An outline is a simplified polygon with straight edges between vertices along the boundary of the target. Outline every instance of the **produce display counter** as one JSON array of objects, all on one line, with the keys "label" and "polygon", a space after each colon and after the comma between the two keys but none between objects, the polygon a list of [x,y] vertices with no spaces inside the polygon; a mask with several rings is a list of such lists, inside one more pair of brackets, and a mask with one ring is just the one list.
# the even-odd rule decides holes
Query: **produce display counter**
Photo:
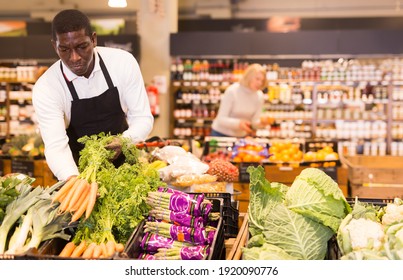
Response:
[{"label": "produce display counter", "polygon": [[348,196],[351,197],[376,198],[385,199],[397,197],[403,198],[403,157],[393,156],[370,156],[356,155],[358,156],[340,157],[348,169]]}]

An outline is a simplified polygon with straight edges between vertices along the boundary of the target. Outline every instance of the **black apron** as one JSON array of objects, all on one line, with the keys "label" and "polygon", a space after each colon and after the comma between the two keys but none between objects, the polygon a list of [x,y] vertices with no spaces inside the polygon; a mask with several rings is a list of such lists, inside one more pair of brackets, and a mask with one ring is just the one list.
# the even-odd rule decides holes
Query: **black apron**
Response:
[{"label": "black apron", "polygon": [[[108,89],[100,95],[92,98],[83,99],[79,99],[73,83],[66,78],[63,71],[62,63],[60,61],[60,67],[63,75],[73,99],[71,106],[71,118],[69,126],[66,130],[69,140],[69,145],[76,163],[78,165],[79,154],[84,145],[76,141],[81,137],[87,135],[95,135],[104,132],[114,135],[122,133],[128,128],[126,117],[121,107],[118,89],[114,86],[106,67],[100,55],[99,56],[101,69],[108,85]],[[120,157],[114,163],[119,165],[124,159],[124,158]]]}]

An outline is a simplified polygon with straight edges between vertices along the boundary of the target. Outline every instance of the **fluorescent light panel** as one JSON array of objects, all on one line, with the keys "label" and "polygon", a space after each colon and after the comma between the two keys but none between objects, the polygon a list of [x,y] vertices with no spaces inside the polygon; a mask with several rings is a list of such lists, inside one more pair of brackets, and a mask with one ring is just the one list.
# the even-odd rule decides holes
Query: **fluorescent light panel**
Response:
[{"label": "fluorescent light panel", "polygon": [[109,0],[108,2],[108,6],[114,8],[123,8],[127,7],[127,3],[126,0]]}]

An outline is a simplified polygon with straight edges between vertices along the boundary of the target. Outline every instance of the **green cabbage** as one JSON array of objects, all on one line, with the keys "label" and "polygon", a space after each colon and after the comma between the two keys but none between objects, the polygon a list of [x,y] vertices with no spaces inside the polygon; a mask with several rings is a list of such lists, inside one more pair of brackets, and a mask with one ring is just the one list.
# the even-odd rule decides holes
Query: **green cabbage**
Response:
[{"label": "green cabbage", "polygon": [[[269,259],[287,259],[291,258],[311,260],[320,260],[326,257],[328,242],[335,233],[343,218],[350,212],[351,208],[337,184],[323,171],[313,168],[308,168],[301,172],[291,187],[278,183],[270,183],[265,177],[264,169],[260,166],[256,167],[251,166],[246,170],[250,175],[250,200],[248,209],[249,229],[251,236],[248,248],[244,250],[245,258],[254,259],[262,258]],[[261,245],[262,237],[253,238],[263,233],[264,242],[273,246]],[[260,254],[255,252],[259,250],[266,250]]]},{"label": "green cabbage", "polygon": [[264,223],[274,207],[279,204],[283,203],[286,193],[289,188],[288,186],[278,183],[270,183],[265,177],[265,172],[262,166],[252,167],[254,166],[248,166],[247,171],[250,175],[250,201],[248,206],[249,224],[249,230],[252,236],[262,233],[265,228]]},{"label": "green cabbage", "polygon": [[324,259],[327,251],[327,242],[334,234],[331,229],[311,219],[288,209],[285,205],[279,204],[273,210],[265,223],[266,230],[263,233],[268,243],[275,245],[281,248],[290,255],[301,260],[319,260]]},{"label": "green cabbage", "polygon": [[289,209],[310,218],[331,228],[336,233],[342,220],[351,210],[351,208],[338,185],[333,179],[320,169],[314,168],[307,168],[302,171],[299,176],[295,179],[287,193],[285,199],[285,203]]},{"label": "green cabbage", "polygon": [[298,260],[298,258],[296,258],[290,255],[282,249],[279,247],[268,243],[264,243],[260,246],[256,247],[248,247],[242,248],[242,259],[245,260]]}]

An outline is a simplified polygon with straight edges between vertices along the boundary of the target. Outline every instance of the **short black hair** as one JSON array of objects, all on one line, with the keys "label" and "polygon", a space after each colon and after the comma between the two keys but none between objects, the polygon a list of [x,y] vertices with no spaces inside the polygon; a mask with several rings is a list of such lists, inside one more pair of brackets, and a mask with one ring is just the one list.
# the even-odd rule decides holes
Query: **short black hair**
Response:
[{"label": "short black hair", "polygon": [[92,34],[92,30],[89,18],[85,14],[78,10],[74,9],[68,9],[59,12],[54,18],[51,25],[52,29],[52,39],[56,41],[56,35],[70,32],[77,31],[84,29],[86,35],[91,36]]}]

